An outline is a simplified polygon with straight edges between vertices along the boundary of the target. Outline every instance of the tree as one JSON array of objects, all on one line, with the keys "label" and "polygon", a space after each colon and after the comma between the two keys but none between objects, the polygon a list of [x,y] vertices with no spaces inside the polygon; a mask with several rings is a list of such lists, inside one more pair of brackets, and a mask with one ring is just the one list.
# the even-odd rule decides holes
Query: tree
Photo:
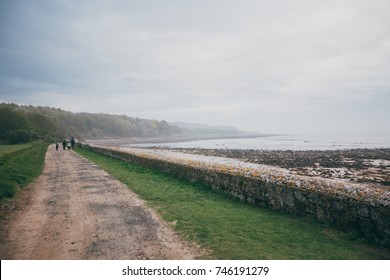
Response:
[{"label": "tree", "polygon": [[9,135],[9,143],[11,144],[15,144],[26,143],[31,141],[31,134],[28,130],[24,129],[16,129],[18,130],[13,130]]}]

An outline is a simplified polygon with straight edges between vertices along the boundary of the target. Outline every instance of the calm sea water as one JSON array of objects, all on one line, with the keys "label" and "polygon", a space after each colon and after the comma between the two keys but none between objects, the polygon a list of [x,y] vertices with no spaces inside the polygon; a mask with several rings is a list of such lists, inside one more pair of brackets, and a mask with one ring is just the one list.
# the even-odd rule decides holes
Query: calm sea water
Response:
[{"label": "calm sea water", "polygon": [[251,138],[226,139],[204,140],[190,141],[173,143],[149,144],[135,145],[139,147],[149,147],[153,146],[175,148],[194,148],[217,149],[244,149],[267,150],[336,150],[345,149],[368,148],[390,148],[390,133],[388,134],[379,134],[355,135],[349,134],[305,135],[301,134],[289,135],[281,135]]}]

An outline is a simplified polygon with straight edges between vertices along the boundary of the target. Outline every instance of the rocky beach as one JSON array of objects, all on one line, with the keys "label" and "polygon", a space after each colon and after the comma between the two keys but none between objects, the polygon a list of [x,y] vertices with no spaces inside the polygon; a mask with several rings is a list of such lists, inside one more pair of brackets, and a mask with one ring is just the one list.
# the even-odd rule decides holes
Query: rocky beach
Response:
[{"label": "rocky beach", "polygon": [[147,149],[156,149],[167,150],[184,153],[231,158],[238,159],[245,162],[258,164],[278,167],[286,169],[292,174],[333,179],[339,179],[352,182],[371,184],[378,186],[390,187],[390,149],[357,149],[343,150],[321,151],[317,150],[305,151],[256,150],[228,149],[212,149],[190,148],[176,148],[150,147]]}]

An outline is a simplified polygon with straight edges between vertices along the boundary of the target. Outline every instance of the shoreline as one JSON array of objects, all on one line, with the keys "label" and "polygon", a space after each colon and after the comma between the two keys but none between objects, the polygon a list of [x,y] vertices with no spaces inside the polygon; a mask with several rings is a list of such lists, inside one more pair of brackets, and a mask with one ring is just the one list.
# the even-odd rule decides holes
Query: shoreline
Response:
[{"label": "shoreline", "polygon": [[155,147],[147,149],[155,149],[168,150],[183,153],[195,154],[207,156],[214,156],[238,159],[244,162],[272,166],[282,168],[287,170],[292,174],[301,175],[311,177],[318,177],[332,179],[339,179],[351,182],[377,185],[390,189],[390,149],[386,148],[376,149],[329,150],[323,151],[310,150],[310,151],[250,150],[224,149],[177,148],[158,148]]},{"label": "shoreline", "polygon": [[117,146],[131,145],[140,144],[156,144],[174,143],[195,141],[206,140],[239,139],[245,139],[265,137],[280,135],[282,134],[251,134],[228,135],[194,136],[176,136],[168,138],[153,137],[147,138],[138,137],[118,138],[91,139],[84,140],[85,144],[90,144],[104,147]]},{"label": "shoreline", "polygon": [[[166,150],[175,152],[208,156],[214,156],[237,159],[244,162],[277,167],[288,170],[291,174],[341,180],[349,182],[368,184],[390,188],[390,148],[362,148],[331,150],[257,150],[253,149],[199,148],[180,148],[161,146],[155,146],[151,145],[146,147],[132,147],[148,150]],[[129,145],[163,143],[169,143],[200,140],[229,139],[243,138],[242,134],[230,137],[202,138],[186,137],[161,139],[159,138],[125,138],[111,139],[89,140],[85,143],[103,147],[125,147]],[[246,138],[268,137],[272,135],[264,134],[262,135],[246,135]]]}]

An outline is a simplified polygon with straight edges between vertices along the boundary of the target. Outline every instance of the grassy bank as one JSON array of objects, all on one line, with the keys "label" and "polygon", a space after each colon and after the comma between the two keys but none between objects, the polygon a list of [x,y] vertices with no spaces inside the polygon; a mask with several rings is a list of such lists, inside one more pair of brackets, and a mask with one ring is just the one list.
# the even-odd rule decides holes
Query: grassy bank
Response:
[{"label": "grassy bank", "polygon": [[47,143],[35,143],[37,144],[17,145],[0,145],[0,201],[14,197],[20,189],[32,181],[41,174],[44,164],[44,160],[48,145]]},{"label": "grassy bank", "polygon": [[19,150],[31,147],[32,144],[18,144],[14,145],[0,145],[0,157],[7,154],[15,152]]},{"label": "grassy bank", "polygon": [[288,216],[252,206],[227,197],[223,194],[215,192],[206,186],[187,182],[162,173],[91,152],[87,150],[78,149],[78,152],[99,165],[126,184],[152,207],[157,210],[164,219],[172,223],[175,228],[186,240],[195,241],[210,252],[203,258],[218,259],[379,259],[390,259],[390,252],[384,249],[368,245],[351,233],[345,233],[327,228],[310,220]]}]

